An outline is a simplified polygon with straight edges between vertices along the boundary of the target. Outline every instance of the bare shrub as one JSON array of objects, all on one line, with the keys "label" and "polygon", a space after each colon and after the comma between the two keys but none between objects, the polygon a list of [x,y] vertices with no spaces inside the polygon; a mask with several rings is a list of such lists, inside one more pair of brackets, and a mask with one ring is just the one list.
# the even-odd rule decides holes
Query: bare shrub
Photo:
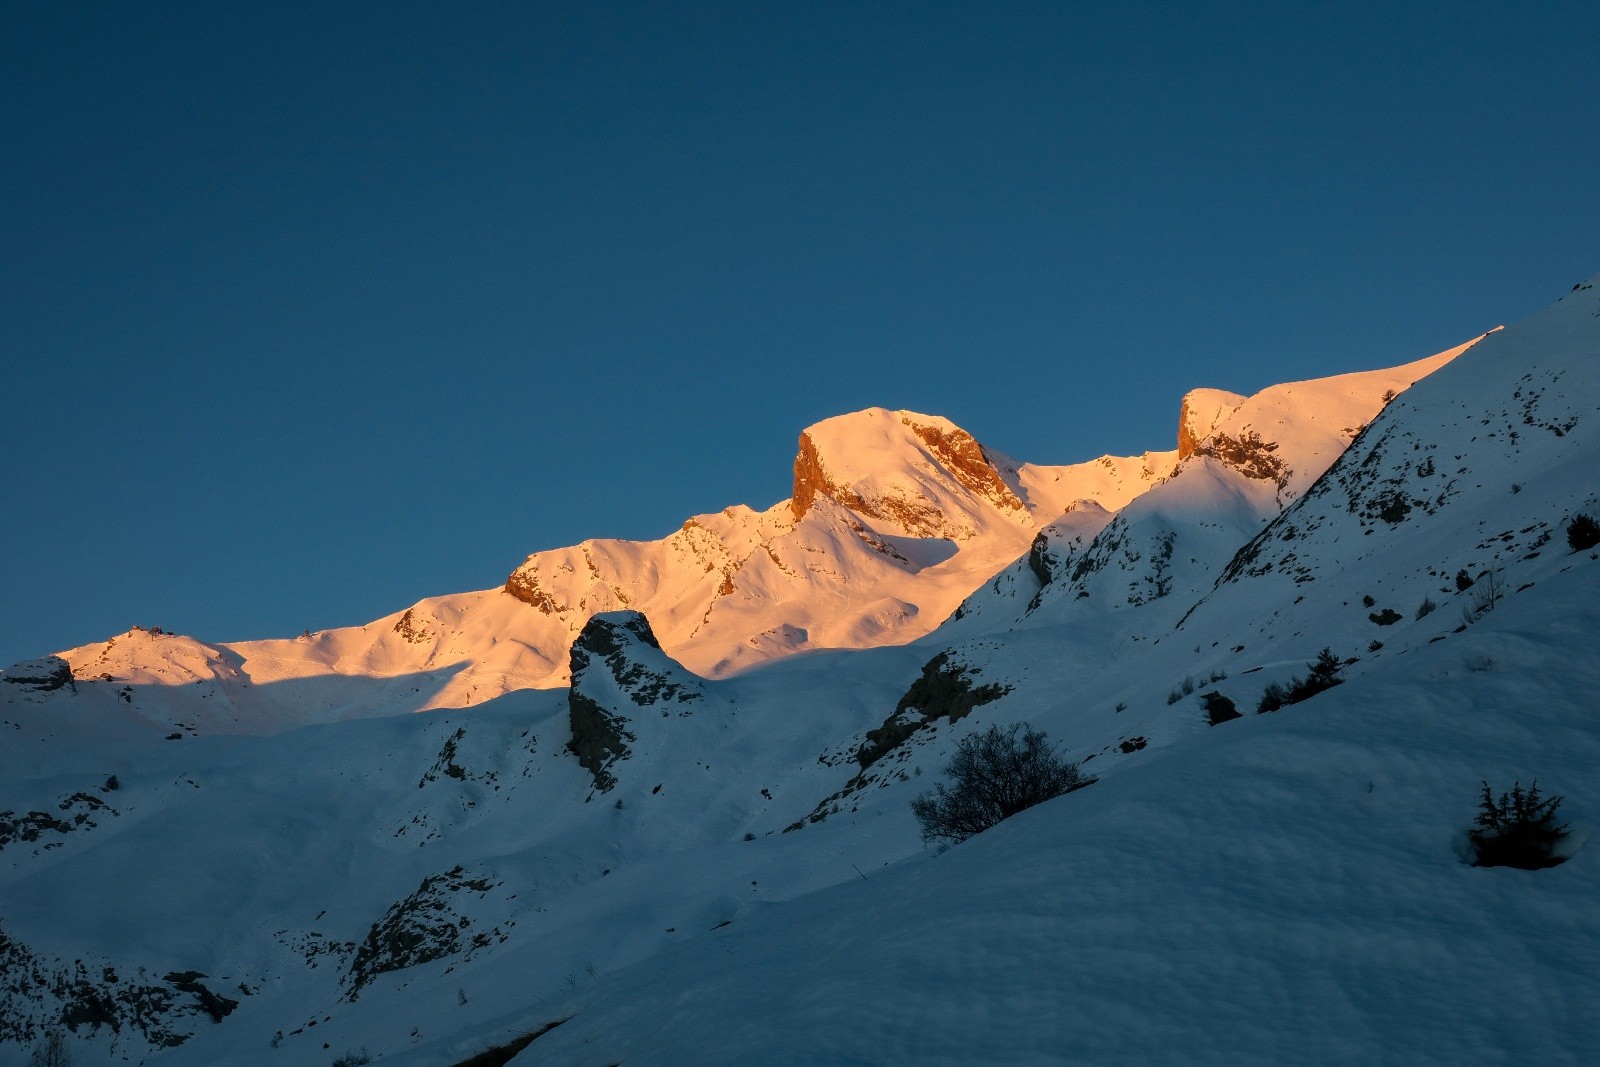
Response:
[{"label": "bare shrub", "polygon": [[58,1029],[50,1029],[33,1049],[29,1062],[29,1067],[71,1067],[72,1057],[64,1032]]},{"label": "bare shrub", "polygon": [[1464,624],[1472,624],[1495,609],[1503,595],[1503,584],[1497,573],[1491,570],[1483,573],[1475,584],[1476,591],[1472,594],[1469,604],[1462,612],[1462,620]]},{"label": "bare shrub", "polygon": [[934,791],[915,798],[911,805],[925,842],[959,843],[1032,806],[1091,784],[1097,779],[1083,775],[1076,764],[1065,761],[1048,743],[1047,735],[1022,723],[1007,727],[991,726],[987,731],[962,738],[945,771],[951,784],[936,784]]}]

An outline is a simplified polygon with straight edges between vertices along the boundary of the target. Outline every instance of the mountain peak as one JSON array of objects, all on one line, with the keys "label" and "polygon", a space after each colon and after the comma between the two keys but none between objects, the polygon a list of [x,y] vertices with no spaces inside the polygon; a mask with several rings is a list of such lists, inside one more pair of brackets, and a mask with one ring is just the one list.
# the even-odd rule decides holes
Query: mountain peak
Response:
[{"label": "mountain peak", "polygon": [[964,496],[1014,516],[1026,516],[1027,509],[1014,487],[1015,465],[988,452],[970,433],[944,418],[903,410],[871,408],[821,421],[801,432],[795,466],[791,512],[798,522],[821,495],[861,515],[894,523],[912,536],[947,536],[960,541],[967,526],[939,504],[948,498]]}]

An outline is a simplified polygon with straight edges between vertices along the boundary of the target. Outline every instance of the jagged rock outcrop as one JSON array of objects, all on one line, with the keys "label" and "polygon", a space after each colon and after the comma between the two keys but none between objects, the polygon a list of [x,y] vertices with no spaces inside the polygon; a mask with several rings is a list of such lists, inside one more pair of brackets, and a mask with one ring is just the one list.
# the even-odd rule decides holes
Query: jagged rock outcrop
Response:
[{"label": "jagged rock outcrop", "polygon": [[[130,967],[100,959],[62,959],[38,951],[0,928],[0,1046],[12,1043],[25,1048],[58,1026],[82,1038],[98,1036],[103,1028],[125,1045],[141,1043],[151,1050],[176,1047],[189,1040],[202,1026],[221,1022],[240,1004],[238,1000],[220,993],[221,983],[198,971],[169,972],[160,977],[141,967]],[[241,982],[227,988],[245,997],[257,988]]]},{"label": "jagged rock outcrop", "polygon": [[425,622],[417,617],[417,610],[413,608],[404,612],[394,627],[394,632],[407,642],[413,644],[420,644],[425,642],[433,636],[427,627]]},{"label": "jagged rock outcrop", "polygon": [[1074,501],[1064,515],[1041,530],[1032,543],[1025,562],[1038,582],[1041,589],[1071,575],[1076,558],[1114,518],[1113,514],[1092,500]]},{"label": "jagged rock outcrop", "polygon": [[866,731],[864,742],[855,750],[854,759],[859,768],[841,788],[819,801],[809,814],[784,828],[786,833],[820,822],[854,804],[869,790],[906,775],[904,765],[911,757],[911,751],[931,735],[930,728],[941,722],[956,723],[977,708],[999,699],[1013,690],[1009,684],[979,682],[983,670],[954,649],[943,651],[924,664],[921,674],[900,698],[894,711],[880,726]]},{"label": "jagged rock outcrop", "polygon": [[571,685],[568,698],[571,737],[568,748],[591,775],[597,792],[608,792],[617,782],[611,767],[631,756],[630,743],[638,740],[625,709],[659,708],[662,716],[691,714],[693,704],[704,699],[700,682],[665,655],[644,614],[625,610],[592,616],[571,648]]},{"label": "jagged rock outcrop", "polygon": [[1225,390],[1203,388],[1192,390],[1183,397],[1180,407],[1178,431],[1178,455],[1180,461],[1189,457],[1200,443],[1210,436],[1225,419],[1248,398]]},{"label": "jagged rock outcrop", "polygon": [[380,975],[461,953],[469,959],[474,952],[505,940],[507,935],[499,926],[473,930],[474,920],[462,910],[460,898],[482,898],[499,885],[486,877],[474,876],[459,866],[425,878],[416,890],[390,907],[382,918],[373,924],[356,949],[345,980],[347,1000],[357,1000],[360,990]]},{"label": "jagged rock outcrop", "polygon": [[49,692],[64,688],[75,691],[76,687],[73,673],[70,664],[60,656],[50,655],[20,662],[9,667],[0,676],[0,681],[15,686],[22,692]]},{"label": "jagged rock outcrop", "polygon": [[835,484],[824,469],[816,447],[809,432],[802,432],[799,437],[797,454],[793,471],[793,483],[790,507],[793,518],[797,521],[804,518],[818,496],[824,496],[837,502],[852,510],[862,511],[867,504],[848,487]]},{"label": "jagged rock outcrop", "polygon": [[978,707],[998,699],[1011,690],[1009,686],[997,683],[977,684],[978,669],[950,650],[945,650],[925,664],[921,674],[898,702],[894,713],[879,727],[866,733],[866,742],[858,751],[857,760],[865,770],[915,733],[937,720],[956,722]]},{"label": "jagged rock outcrop", "polygon": [[1214,434],[1194,447],[1192,454],[1215,457],[1248,478],[1272,483],[1280,490],[1286,487],[1294,471],[1276,454],[1280,448],[1279,442],[1264,440],[1256,430],[1249,430],[1236,435],[1221,433]]}]

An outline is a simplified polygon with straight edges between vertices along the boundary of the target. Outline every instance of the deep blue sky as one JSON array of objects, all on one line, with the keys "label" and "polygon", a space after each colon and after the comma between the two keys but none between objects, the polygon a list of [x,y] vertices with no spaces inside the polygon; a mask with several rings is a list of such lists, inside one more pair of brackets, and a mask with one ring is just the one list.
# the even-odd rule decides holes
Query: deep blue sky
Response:
[{"label": "deep blue sky", "polygon": [[1016,457],[1054,463],[1172,446],[1179,397],[1200,384],[1236,389],[1419,358],[1536,310],[1600,267],[1600,23],[1591,4],[823,4],[56,4],[7,4],[0,39],[0,457],[0,664],[149,624],[225,641],[363,622],[432,594],[497,585],[527,552],[596,536],[662,537],[692,513],[786,497],[796,435],[810,421],[873,404],[944,414]]}]

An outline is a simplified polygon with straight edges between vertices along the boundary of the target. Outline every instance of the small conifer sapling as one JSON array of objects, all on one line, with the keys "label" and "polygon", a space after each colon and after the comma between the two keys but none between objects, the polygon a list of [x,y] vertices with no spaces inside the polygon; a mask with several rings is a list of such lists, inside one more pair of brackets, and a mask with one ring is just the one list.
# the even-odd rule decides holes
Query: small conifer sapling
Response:
[{"label": "small conifer sapling", "polygon": [[1559,796],[1542,799],[1536,779],[1525,792],[1518,783],[1496,801],[1487,782],[1483,783],[1479,812],[1469,836],[1475,851],[1474,867],[1504,866],[1532,870],[1555,866],[1566,859],[1555,855],[1556,846],[1569,834],[1569,826],[1557,823],[1556,812],[1564,798]]}]

